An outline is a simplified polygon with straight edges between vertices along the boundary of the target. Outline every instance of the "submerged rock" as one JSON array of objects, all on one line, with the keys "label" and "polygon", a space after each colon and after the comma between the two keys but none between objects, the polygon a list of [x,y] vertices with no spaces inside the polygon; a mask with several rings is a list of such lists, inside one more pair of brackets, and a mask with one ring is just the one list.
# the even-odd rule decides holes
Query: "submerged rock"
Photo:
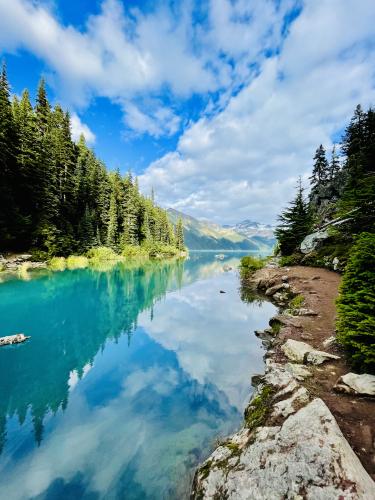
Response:
[{"label": "submerged rock", "polygon": [[21,333],[19,334],[9,336],[1,337],[0,338],[0,346],[10,345],[15,344],[21,343],[25,341],[31,337],[29,336],[25,336],[25,335]]},{"label": "submerged rock", "polygon": [[368,374],[362,374],[348,373],[342,376],[334,387],[335,391],[351,394],[364,395],[371,396],[375,396],[375,376]]}]

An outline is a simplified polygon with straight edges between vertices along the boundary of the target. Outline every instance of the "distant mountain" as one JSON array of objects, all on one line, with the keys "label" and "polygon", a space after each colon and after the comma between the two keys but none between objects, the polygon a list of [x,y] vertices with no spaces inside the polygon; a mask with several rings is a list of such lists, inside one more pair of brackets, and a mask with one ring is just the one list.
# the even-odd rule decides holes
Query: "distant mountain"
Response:
[{"label": "distant mountain", "polygon": [[254,239],[265,243],[271,246],[275,244],[276,240],[274,235],[275,227],[271,225],[264,224],[247,219],[243,221],[232,226],[223,226],[226,228],[231,229],[244,236],[250,239]]},{"label": "distant mountain", "polygon": [[175,224],[179,216],[182,218],[184,227],[185,243],[190,250],[244,250],[264,252],[270,250],[274,243],[261,234],[250,237],[240,233],[231,227],[224,227],[211,222],[199,220],[173,209],[167,211],[171,221]]}]

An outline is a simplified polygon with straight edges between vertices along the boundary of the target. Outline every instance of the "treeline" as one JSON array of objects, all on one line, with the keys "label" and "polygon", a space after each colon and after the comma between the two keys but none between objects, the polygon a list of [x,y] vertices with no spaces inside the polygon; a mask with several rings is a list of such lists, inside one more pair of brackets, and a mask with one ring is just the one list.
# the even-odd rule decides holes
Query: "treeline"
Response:
[{"label": "treeline", "polygon": [[182,222],[178,221],[176,229],[169,221],[167,212],[154,203],[153,196],[147,198],[139,192],[137,181],[130,173],[123,177],[119,171],[110,172],[87,146],[82,135],[77,145],[72,139],[70,117],[58,104],[52,107],[48,100],[44,80],[39,85],[35,107],[31,104],[28,90],[24,91],[20,100],[16,96],[11,100],[5,65],[3,65],[0,81],[0,251],[33,251],[34,255],[44,258],[56,255],[67,255],[71,253],[83,253],[93,246],[108,246],[118,251],[129,245],[146,247],[152,253],[163,252],[164,247],[182,250],[184,246]]},{"label": "treeline", "polygon": [[347,248],[351,246],[355,235],[365,231],[373,232],[375,223],[375,111],[371,108],[365,113],[358,104],[351,121],[345,132],[338,153],[335,146],[328,160],[324,146],[320,145],[316,150],[310,182],[310,194],[305,198],[301,182],[298,183],[296,196],[287,209],[283,211],[279,217],[280,223],[276,231],[280,253],[285,256],[294,255],[298,261],[300,244],[306,235],[320,227],[323,223],[333,219],[348,216],[341,230],[341,225],[337,225],[336,243],[340,239],[341,258],[347,257]]},{"label": "treeline", "polygon": [[[282,263],[287,265],[301,263],[306,265],[335,267],[334,262],[344,272],[338,303],[337,338],[347,350],[355,368],[361,371],[375,371],[375,272],[374,267],[375,245],[375,111],[370,108],[366,113],[358,106],[343,136],[338,155],[335,147],[329,160],[321,144],[316,151],[310,183],[311,189],[308,198],[304,197],[303,189],[300,180],[295,198],[289,206],[279,217],[280,224],[276,231],[279,252],[282,256]],[[300,244],[307,234],[318,231],[322,233],[322,239],[311,252],[304,254],[300,251]]]}]

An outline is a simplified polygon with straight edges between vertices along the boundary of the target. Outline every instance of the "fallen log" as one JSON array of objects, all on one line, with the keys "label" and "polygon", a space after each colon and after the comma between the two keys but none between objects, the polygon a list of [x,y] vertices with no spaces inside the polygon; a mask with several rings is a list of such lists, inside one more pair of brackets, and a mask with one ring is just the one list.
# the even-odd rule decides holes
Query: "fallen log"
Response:
[{"label": "fallen log", "polygon": [[0,337],[0,347],[2,346],[16,344],[21,343],[25,341],[30,338],[30,336],[26,336],[22,333],[10,336]]}]

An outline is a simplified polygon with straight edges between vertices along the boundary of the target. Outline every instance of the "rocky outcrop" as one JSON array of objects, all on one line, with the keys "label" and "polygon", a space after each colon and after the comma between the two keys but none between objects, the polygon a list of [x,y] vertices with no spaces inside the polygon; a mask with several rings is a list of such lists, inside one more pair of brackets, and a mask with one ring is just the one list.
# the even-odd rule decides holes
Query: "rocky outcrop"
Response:
[{"label": "rocky outcrop", "polygon": [[32,256],[28,254],[21,254],[19,255],[15,255],[7,258],[1,255],[0,256],[0,271],[13,272],[17,272],[22,269],[25,270],[42,269],[47,268],[47,262],[40,262],[32,261]]},{"label": "rocky outcrop", "polygon": [[266,369],[266,373],[245,413],[245,426],[236,434],[217,448],[211,456],[204,462],[195,475],[191,499],[261,499],[267,500],[307,498],[316,499],[373,499],[375,494],[375,484],[363,467],[341,432],[334,417],[321,399],[311,397],[307,390],[299,384],[292,372],[287,369],[285,365],[269,362]]},{"label": "rocky outcrop", "polygon": [[17,334],[15,335],[8,336],[2,337],[0,337],[0,347],[2,346],[16,344],[21,343],[25,341],[31,337],[27,336],[23,335],[25,334]]},{"label": "rocky outcrop", "polygon": [[307,254],[311,252],[317,248],[320,243],[329,237],[329,233],[325,230],[320,230],[322,231],[317,231],[306,236],[300,245],[300,249],[303,254]]},{"label": "rocky outcrop", "polygon": [[358,395],[369,396],[375,397],[375,376],[368,374],[362,374],[348,373],[342,376],[341,376],[334,388],[336,391],[345,393],[350,394]]}]

